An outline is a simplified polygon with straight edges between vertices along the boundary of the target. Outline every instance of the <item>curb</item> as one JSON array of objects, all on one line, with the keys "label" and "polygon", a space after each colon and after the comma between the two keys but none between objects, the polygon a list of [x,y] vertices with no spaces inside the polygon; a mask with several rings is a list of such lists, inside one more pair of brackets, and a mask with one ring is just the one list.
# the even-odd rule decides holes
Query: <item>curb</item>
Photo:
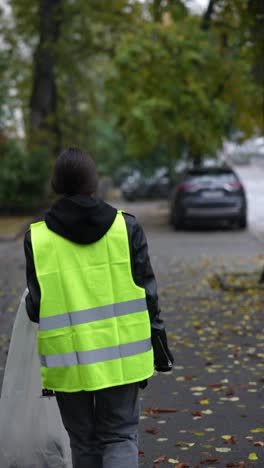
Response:
[{"label": "curb", "polygon": [[264,231],[262,232],[258,231],[253,228],[250,228],[249,231],[250,234],[257,240],[262,243],[264,243]]}]

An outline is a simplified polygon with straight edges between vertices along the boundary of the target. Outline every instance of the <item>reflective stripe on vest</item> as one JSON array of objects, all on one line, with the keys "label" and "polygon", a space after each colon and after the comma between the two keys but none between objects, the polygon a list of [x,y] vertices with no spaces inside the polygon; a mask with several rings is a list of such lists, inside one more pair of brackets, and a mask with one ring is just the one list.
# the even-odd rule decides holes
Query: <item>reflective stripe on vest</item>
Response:
[{"label": "reflective stripe on vest", "polygon": [[118,212],[114,222],[106,234],[98,241],[92,244],[82,245],[71,242],[48,229],[44,221],[31,225],[31,234],[35,268],[41,292],[40,317],[38,336],[38,346],[43,386],[48,389],[69,392],[94,390],[144,380],[153,374],[153,352],[151,347],[149,314],[147,310],[145,290],[134,283],[131,269],[129,245],[126,225],[122,213]]},{"label": "reflective stripe on vest", "polygon": [[146,298],[142,298],[110,305],[84,310],[74,312],[70,312],[65,314],[48,317],[44,317],[40,318],[39,326],[39,330],[49,330],[66,327],[72,325],[77,325],[105,319],[139,312],[147,310]]},{"label": "reflective stripe on vest", "polygon": [[114,347],[103,348],[84,352],[79,352],[57,355],[51,355],[47,356],[39,355],[40,359],[41,365],[48,368],[57,367],[68,367],[78,365],[92,364],[121,358],[135,355],[137,354],[146,352],[151,350],[151,340],[149,339],[140,341],[121,345]]}]

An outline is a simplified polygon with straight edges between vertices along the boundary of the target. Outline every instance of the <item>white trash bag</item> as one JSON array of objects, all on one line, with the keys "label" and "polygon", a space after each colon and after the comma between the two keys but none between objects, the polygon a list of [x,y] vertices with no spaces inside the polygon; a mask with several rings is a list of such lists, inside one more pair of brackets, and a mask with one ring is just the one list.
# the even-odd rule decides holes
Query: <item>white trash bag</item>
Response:
[{"label": "white trash bag", "polygon": [[15,321],[11,339],[4,377],[0,402],[0,468],[72,468],[69,440],[68,436],[63,426],[55,397],[42,397],[42,392],[39,363],[36,348],[37,325],[31,322],[28,318],[25,307],[26,290],[22,297]]}]

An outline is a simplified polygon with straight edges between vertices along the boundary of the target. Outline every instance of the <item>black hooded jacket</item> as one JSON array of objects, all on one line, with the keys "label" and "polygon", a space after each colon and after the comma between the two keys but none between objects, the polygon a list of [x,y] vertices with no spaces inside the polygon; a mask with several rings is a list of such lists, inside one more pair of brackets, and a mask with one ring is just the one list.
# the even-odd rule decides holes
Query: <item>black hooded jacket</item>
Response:
[{"label": "black hooded jacket", "polygon": [[[69,197],[65,197],[55,202],[45,216],[45,221],[49,229],[64,237],[78,244],[89,244],[98,241],[108,231],[115,219],[117,212],[116,208],[93,196],[76,195]],[[123,213],[127,229],[130,251],[132,273],[135,283],[139,286],[144,288],[146,292],[146,299],[152,330],[152,335],[157,334],[163,336],[163,346],[167,346],[165,329],[163,321],[159,317],[160,310],[158,304],[157,287],[155,277],[151,265],[148,253],[147,241],[142,228],[133,215],[127,213]],[[36,274],[31,241],[31,233],[29,229],[25,236],[24,246],[26,259],[26,272],[28,289],[29,291],[26,297],[26,307],[28,315],[31,321],[39,323],[40,296],[40,289]],[[170,360],[174,360],[169,351]],[[160,361],[160,371],[163,364]],[[154,351],[155,361],[157,361],[155,354],[155,346]]]}]

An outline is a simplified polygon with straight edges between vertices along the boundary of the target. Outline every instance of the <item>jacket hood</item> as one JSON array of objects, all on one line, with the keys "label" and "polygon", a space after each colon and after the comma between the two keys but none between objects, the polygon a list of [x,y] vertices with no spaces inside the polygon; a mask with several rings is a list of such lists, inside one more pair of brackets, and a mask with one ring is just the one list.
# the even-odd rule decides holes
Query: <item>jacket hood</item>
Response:
[{"label": "jacket hood", "polygon": [[65,238],[79,244],[89,244],[97,241],[104,236],[114,222],[117,213],[117,209],[106,203],[102,200],[93,196],[77,195],[69,197],[64,197],[54,203],[50,209],[46,214],[45,219],[48,228]]}]

